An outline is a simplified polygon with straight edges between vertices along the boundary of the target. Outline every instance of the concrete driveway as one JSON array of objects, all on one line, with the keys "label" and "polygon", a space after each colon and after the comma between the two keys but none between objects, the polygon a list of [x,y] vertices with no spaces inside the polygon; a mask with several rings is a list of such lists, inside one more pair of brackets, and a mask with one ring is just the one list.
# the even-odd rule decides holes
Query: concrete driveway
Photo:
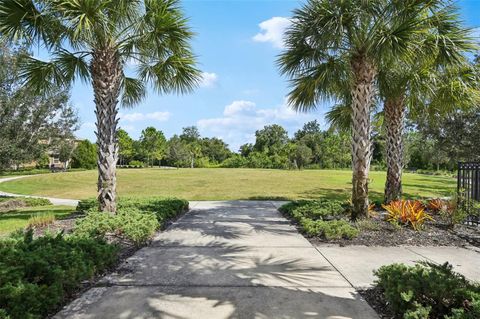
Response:
[{"label": "concrete driveway", "polygon": [[208,319],[225,318],[282,318],[369,319],[378,317],[365,301],[361,299],[349,281],[314,247],[306,240],[277,212],[278,202],[258,201],[232,201],[228,202],[191,202],[192,210],[165,231],[158,234],[151,245],[140,250],[121,265],[115,272],[104,277],[97,286],[89,290],[57,314],[54,318],[204,318]]}]

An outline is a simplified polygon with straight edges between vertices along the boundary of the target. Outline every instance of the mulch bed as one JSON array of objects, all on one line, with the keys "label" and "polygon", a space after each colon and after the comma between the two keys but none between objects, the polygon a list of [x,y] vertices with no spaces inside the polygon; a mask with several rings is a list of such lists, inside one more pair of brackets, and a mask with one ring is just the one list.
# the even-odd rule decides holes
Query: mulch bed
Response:
[{"label": "mulch bed", "polygon": [[324,243],[337,244],[341,246],[355,245],[376,246],[457,246],[459,247],[472,246],[480,247],[480,227],[464,225],[456,225],[454,229],[450,229],[444,224],[440,222],[428,222],[424,225],[424,229],[420,231],[416,231],[408,227],[396,227],[386,221],[379,219],[372,219],[372,223],[375,223],[377,229],[373,229],[362,230],[358,236],[353,239],[339,239],[329,240],[319,237],[307,238],[314,244],[320,244]]},{"label": "mulch bed", "polygon": [[376,312],[381,319],[394,319],[396,318],[394,314],[388,305],[384,297],[381,289],[377,287],[363,290],[358,290],[358,292]]},{"label": "mulch bed", "polygon": [[7,212],[21,208],[27,207],[27,205],[24,201],[17,199],[10,199],[12,200],[8,200],[0,202],[0,212]]}]

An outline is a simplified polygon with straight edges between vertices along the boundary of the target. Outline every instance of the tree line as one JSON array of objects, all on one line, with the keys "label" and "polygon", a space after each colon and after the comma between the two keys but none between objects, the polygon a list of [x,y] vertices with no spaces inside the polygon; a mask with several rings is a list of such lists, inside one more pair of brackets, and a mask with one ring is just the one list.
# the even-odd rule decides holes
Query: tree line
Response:
[{"label": "tree line", "polygon": [[[118,130],[119,159],[118,165],[125,167],[169,166],[180,168],[211,168],[215,167],[238,168],[291,169],[351,169],[351,137],[348,131],[332,125],[327,130],[322,130],[317,120],[306,123],[290,137],[286,129],[277,124],[269,125],[255,132],[255,142],[241,145],[238,151],[232,151],[222,139],[214,137],[202,137],[195,126],[185,127],[180,134],[167,139],[162,131],[150,126],[143,130],[138,140],[133,139],[124,129]],[[442,117],[430,117],[417,122],[408,121],[407,130],[403,137],[405,148],[403,158],[404,168],[410,171],[454,171],[459,161],[480,161],[479,145],[475,142],[480,140],[480,108],[474,108],[469,110],[453,112]],[[378,127],[374,127],[372,137],[372,164],[375,170],[387,170],[386,133],[382,120]],[[95,144],[86,140],[79,143],[72,156],[72,167],[79,168],[92,169],[96,167],[97,152]]]}]

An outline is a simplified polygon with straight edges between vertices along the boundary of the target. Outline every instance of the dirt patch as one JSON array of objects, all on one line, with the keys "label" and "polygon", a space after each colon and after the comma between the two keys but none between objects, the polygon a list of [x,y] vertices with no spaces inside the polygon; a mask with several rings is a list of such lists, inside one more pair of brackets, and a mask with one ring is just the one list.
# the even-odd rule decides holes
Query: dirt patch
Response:
[{"label": "dirt patch", "polygon": [[27,205],[24,201],[17,199],[10,199],[12,200],[8,200],[0,202],[0,212],[7,212],[21,208],[27,207]]},{"label": "dirt patch", "polygon": [[78,213],[74,213],[64,218],[55,220],[54,222],[48,225],[41,227],[36,227],[33,229],[34,237],[39,237],[44,235],[47,233],[53,233],[53,234],[61,232],[65,234],[69,234],[73,232],[73,229],[75,225],[76,221],[84,216],[84,214]]},{"label": "dirt patch", "polygon": [[315,243],[335,243],[342,246],[351,245],[382,246],[399,246],[403,245],[414,246],[457,246],[462,247],[470,245],[480,246],[480,242],[476,240],[476,236],[480,236],[480,228],[463,225],[458,225],[452,230],[440,223],[426,223],[424,229],[419,232],[407,227],[396,227],[388,222],[380,220],[372,220],[372,223],[376,229],[361,230],[359,235],[353,239],[341,239],[327,240],[323,238],[315,237],[309,239]]},{"label": "dirt patch", "polygon": [[377,313],[381,319],[392,319],[396,318],[394,314],[391,310],[386,301],[384,297],[383,292],[380,288],[377,287],[364,290],[358,290],[358,292]]}]

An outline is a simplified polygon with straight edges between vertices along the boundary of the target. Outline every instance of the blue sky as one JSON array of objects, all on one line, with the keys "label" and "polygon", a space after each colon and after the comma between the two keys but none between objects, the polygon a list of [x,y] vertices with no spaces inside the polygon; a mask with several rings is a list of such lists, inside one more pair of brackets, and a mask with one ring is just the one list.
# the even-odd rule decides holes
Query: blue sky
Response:
[{"label": "blue sky", "polygon": [[[190,25],[197,34],[193,42],[194,52],[198,56],[199,68],[204,72],[204,79],[200,87],[193,93],[185,96],[170,95],[160,96],[151,91],[146,100],[140,105],[132,109],[120,109],[120,126],[128,131],[133,138],[138,138],[143,128],[153,126],[162,131],[168,138],[181,132],[182,127],[194,125],[198,126],[203,136],[223,138],[235,152],[241,144],[254,141],[254,132],[266,125],[276,123],[285,127],[291,135],[307,121],[317,119],[326,128],[323,116],[329,105],[319,107],[317,111],[307,114],[296,114],[285,105],[285,97],[288,91],[288,81],[279,74],[274,62],[282,46],[281,36],[293,9],[300,6],[304,1],[277,0],[265,1],[243,0],[230,1],[204,0],[181,1],[185,12],[190,19]],[[81,128],[77,133],[77,137],[95,140],[94,129],[95,116],[92,89],[87,85],[77,82],[72,89],[72,102],[78,109],[82,124]],[[462,16],[467,26],[479,28],[480,24],[480,0],[463,0],[458,2]]]}]

